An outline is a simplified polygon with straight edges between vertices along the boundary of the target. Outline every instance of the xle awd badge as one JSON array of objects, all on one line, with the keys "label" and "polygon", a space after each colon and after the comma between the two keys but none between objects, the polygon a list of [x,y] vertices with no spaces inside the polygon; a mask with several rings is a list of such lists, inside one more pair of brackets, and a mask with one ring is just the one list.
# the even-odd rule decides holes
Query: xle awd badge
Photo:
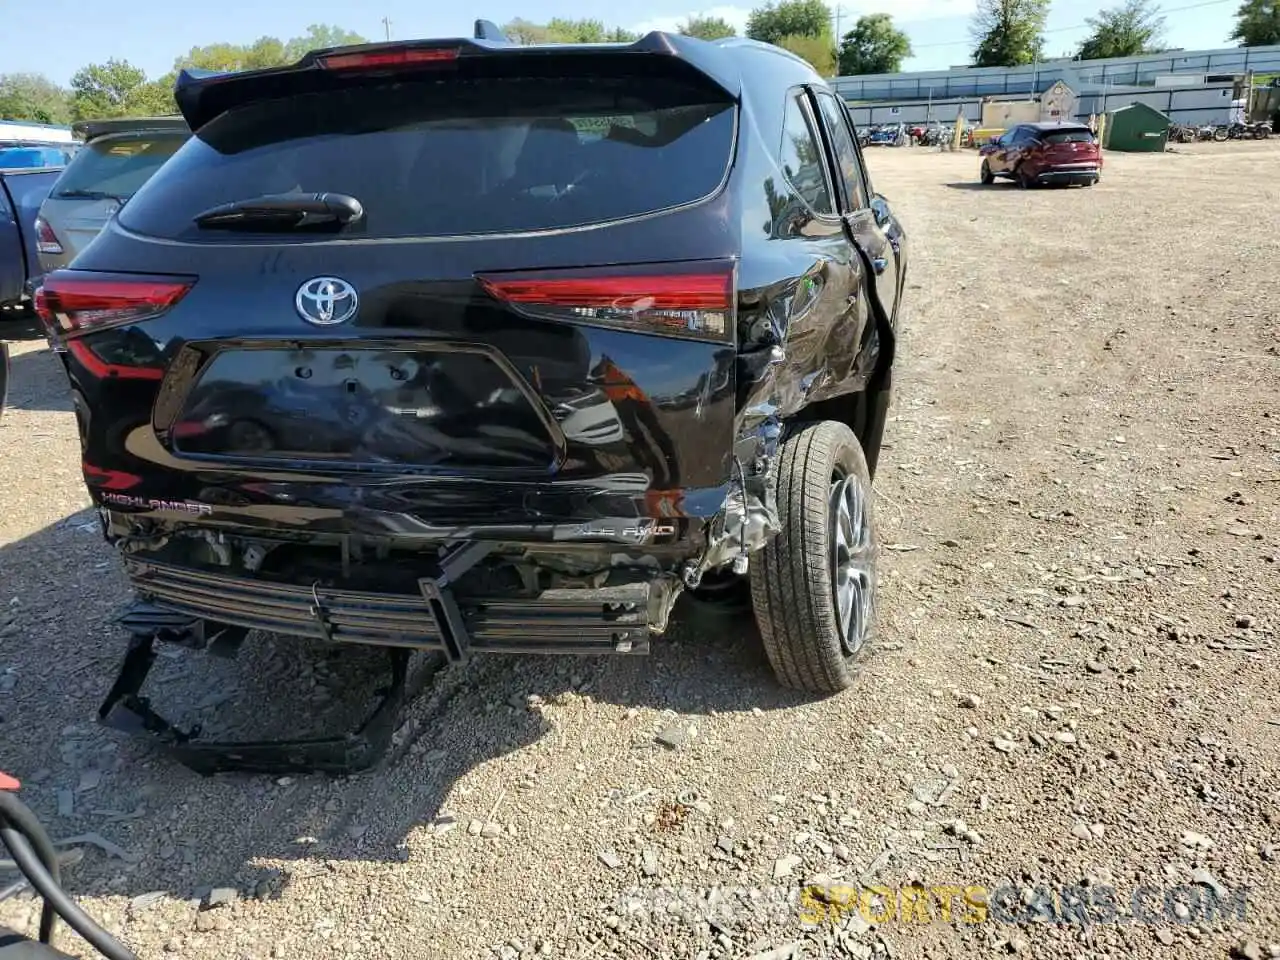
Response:
[{"label": "xle awd badge", "polygon": [[343,323],[354,315],[358,307],[358,298],[355,288],[344,280],[333,277],[317,277],[304,282],[297,291],[295,298],[295,307],[302,318],[312,324],[323,326]]}]

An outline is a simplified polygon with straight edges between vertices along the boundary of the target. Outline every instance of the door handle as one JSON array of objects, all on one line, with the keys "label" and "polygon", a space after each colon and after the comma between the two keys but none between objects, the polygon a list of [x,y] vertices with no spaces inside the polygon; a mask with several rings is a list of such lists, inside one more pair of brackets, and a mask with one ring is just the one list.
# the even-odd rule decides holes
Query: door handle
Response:
[{"label": "door handle", "polygon": [[888,264],[887,258],[881,257],[876,257],[871,260],[871,263],[874,273],[878,275],[883,274],[887,268]]}]

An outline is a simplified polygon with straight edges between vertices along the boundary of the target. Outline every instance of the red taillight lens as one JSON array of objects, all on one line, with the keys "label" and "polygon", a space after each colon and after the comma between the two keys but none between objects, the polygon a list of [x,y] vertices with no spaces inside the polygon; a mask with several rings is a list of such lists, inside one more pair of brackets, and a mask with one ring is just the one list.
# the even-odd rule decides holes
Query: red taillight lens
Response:
[{"label": "red taillight lens", "polygon": [[332,70],[358,70],[391,69],[449,62],[456,60],[460,54],[458,48],[436,48],[432,49],[402,49],[386,51],[358,52],[325,56],[318,59],[321,67]]},{"label": "red taillight lens", "polygon": [[131,489],[143,481],[141,476],[122,471],[101,468],[86,461],[82,461],[82,470],[86,483],[90,486],[100,489],[116,491],[121,491]]},{"label": "red taillight lens", "polygon": [[546,319],[556,319],[623,328],[638,332],[721,342],[733,341],[734,276],[731,262],[682,266],[666,264],[651,270],[613,268],[589,271],[528,272],[480,276],[476,278],[490,295],[531,316]]},{"label": "red taillight lens", "polygon": [[34,223],[38,252],[43,254],[60,255],[64,253],[63,247],[50,226],[42,218],[37,217]]},{"label": "red taillight lens", "polygon": [[181,300],[195,283],[194,278],[97,274],[59,270],[47,275],[36,295],[36,310],[50,330],[69,337],[160,316]]}]

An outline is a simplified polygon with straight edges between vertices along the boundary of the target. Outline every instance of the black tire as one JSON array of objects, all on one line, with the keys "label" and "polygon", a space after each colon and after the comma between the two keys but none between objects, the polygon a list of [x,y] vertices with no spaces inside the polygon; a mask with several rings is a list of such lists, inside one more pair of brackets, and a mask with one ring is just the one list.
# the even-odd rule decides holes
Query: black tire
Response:
[{"label": "black tire", "polygon": [[[870,476],[860,443],[848,426],[829,420],[802,428],[784,443],[779,456],[777,497],[781,530],[753,559],[751,573],[752,605],[767,657],[779,681],[785,686],[820,694],[839,692],[853,684],[857,659],[867,650],[875,625],[876,575],[875,529]],[[849,631],[844,630],[836,604],[837,538],[833,522],[838,493],[845,493],[854,488],[861,498],[862,512],[850,524],[856,540],[866,546],[857,552],[865,562],[863,592],[850,607]]]},{"label": "black tire", "polygon": [[1015,178],[1020,188],[1025,189],[1029,189],[1035,185],[1034,178],[1028,175],[1023,165],[1020,165],[1015,171]]},{"label": "black tire", "polygon": [[981,166],[980,175],[980,180],[983,185],[993,185],[995,178],[990,169],[988,161],[984,159]]}]

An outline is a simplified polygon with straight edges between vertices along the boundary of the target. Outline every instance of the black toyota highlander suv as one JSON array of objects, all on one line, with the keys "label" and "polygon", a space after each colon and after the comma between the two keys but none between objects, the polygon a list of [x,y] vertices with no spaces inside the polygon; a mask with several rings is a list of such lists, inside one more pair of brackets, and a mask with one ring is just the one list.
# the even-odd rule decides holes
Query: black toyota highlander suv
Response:
[{"label": "black toyota highlander suv", "polygon": [[[194,135],[134,196],[73,264],[46,277],[37,305],[71,378],[87,483],[137,594],[122,620],[135,639],[126,673],[143,674],[155,637],[202,645],[260,630],[403,649],[438,650],[456,662],[478,652],[645,653],[683,590],[711,599],[748,586],[766,652],[782,683],[818,693],[844,689],[874,622],[876,575],[871,483],[885,423],[907,249],[902,229],[869,181],[846,106],[805,62],[779,48],[737,38],[712,43],[655,32],[629,44],[514,46],[481,20],[475,38],[373,44],[312,52],[292,66],[228,74],[182,71],[175,97]],[[113,696],[142,710],[124,673]]]}]

